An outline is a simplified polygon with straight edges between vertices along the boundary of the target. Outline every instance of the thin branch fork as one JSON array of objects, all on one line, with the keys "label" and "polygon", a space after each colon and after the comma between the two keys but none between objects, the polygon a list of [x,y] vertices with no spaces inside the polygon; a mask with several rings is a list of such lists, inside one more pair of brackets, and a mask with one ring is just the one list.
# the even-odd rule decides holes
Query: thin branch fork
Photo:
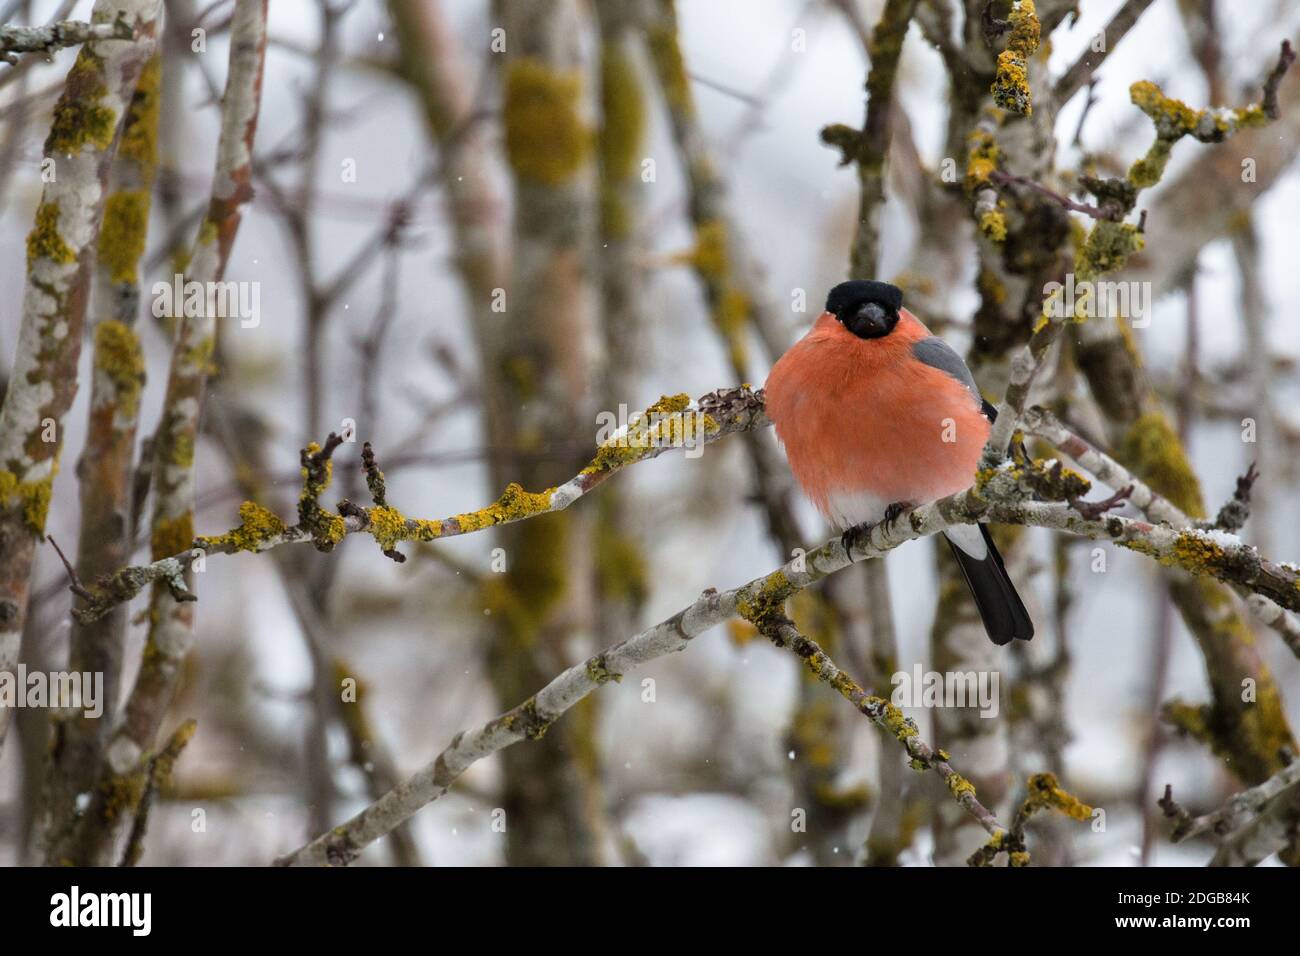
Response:
[{"label": "thin branch fork", "polygon": [[1123,218],[1125,211],[1119,203],[1107,203],[1097,206],[1078,202],[1044,185],[1026,177],[1006,173],[999,170],[989,172],[988,179],[1001,184],[1028,187],[1057,203],[1068,210],[1084,214],[1096,219],[1119,221]]},{"label": "thin branch fork", "polygon": [[1210,836],[1219,844],[1211,865],[1254,865],[1287,845],[1290,828],[1300,824],[1300,761],[1293,761],[1268,780],[1235,794],[1216,810],[1200,816],[1193,816],[1173,798],[1171,785],[1167,784],[1158,804],[1166,817],[1175,822],[1169,839],[1176,844],[1201,836]]},{"label": "thin branch fork", "polygon": [[299,523],[289,527],[263,508],[247,501],[240,509],[242,525],[223,535],[196,538],[191,549],[149,564],[127,567],[101,579],[90,589],[92,597],[72,613],[82,623],[98,619],[116,605],[130,600],[153,581],[165,581],[178,599],[193,600],[184,586],[183,572],[198,556],[266,551],[285,544],[312,542],[321,550],[330,550],[342,537],[364,531],[372,534],[386,554],[402,541],[429,541],[462,535],[564,509],[631,464],[650,460],[695,438],[705,446],[733,433],[768,426],[761,393],[744,386],[714,391],[691,403],[686,395],[666,397],[633,418],[600,447],[589,465],[562,486],[535,494],[512,485],[495,504],[476,511],[439,519],[410,519],[389,506],[369,469],[373,467],[382,480],[371,449],[367,471],[372,493],[381,492],[373,508],[363,508],[351,502],[339,502],[339,513],[332,516],[318,505],[329,483],[323,470],[316,472],[317,481],[305,481]]},{"label": "thin branch fork", "polygon": [[887,700],[870,694],[840,668],[815,641],[802,634],[784,614],[776,614],[761,622],[753,622],[776,647],[793,651],[817,679],[833,688],[882,730],[894,737],[906,750],[912,768],[919,771],[933,770],[939,775],[956,802],[989,833],[992,843],[1000,843],[1009,832],[998,821],[995,814],[979,802],[974,785],[950,766],[948,753],[931,747],[921,738],[915,723]]},{"label": "thin branch fork", "polygon": [[[1224,513],[1237,514],[1233,506],[1246,507],[1236,498],[1224,505],[1213,524],[1196,522],[1113,459],[1067,428],[1046,409],[1035,405],[1025,411],[1021,421],[1025,431],[1049,443],[1076,462],[1099,480],[1112,487],[1128,489],[1127,499],[1153,521],[1177,528],[1232,531],[1224,522]],[[1275,631],[1294,654],[1300,658],[1300,624],[1293,615],[1266,595],[1252,592],[1239,585],[1232,585],[1255,618]],[[1245,475],[1238,479],[1238,494],[1247,496],[1258,474],[1252,465]]]}]

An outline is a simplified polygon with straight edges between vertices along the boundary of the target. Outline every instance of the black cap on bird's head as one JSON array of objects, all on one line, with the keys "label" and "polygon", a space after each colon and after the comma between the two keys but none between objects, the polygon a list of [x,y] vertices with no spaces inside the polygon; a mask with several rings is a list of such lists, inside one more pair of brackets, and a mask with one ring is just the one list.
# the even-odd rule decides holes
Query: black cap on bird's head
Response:
[{"label": "black cap on bird's head", "polygon": [[831,290],[826,301],[826,311],[834,315],[849,331],[864,339],[882,337],[892,331],[899,319],[899,310],[902,305],[902,290],[896,286],[883,282],[871,280],[854,280],[840,283]]}]

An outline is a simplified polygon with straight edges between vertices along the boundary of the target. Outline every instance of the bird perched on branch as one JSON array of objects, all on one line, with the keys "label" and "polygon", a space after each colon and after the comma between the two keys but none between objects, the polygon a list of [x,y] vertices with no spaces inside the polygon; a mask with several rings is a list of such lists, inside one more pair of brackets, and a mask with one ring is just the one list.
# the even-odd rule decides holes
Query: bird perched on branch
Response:
[{"label": "bird perched on branch", "polygon": [[[777,361],[766,383],[766,406],[797,482],[823,515],[841,529],[895,518],[905,509],[930,502],[971,486],[996,410],[980,396],[974,378],[960,356],[902,306],[902,291],[894,285],[876,281],[848,281],[830,290],[824,310],[810,331]],[[943,531],[975,600],[989,638],[998,645],[1033,637],[1033,625],[985,525],[955,525]]]}]

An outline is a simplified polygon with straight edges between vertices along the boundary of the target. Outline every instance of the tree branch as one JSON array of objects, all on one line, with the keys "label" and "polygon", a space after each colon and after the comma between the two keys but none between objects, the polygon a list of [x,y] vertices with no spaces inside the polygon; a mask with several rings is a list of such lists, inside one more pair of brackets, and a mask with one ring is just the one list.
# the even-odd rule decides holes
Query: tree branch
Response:
[{"label": "tree branch", "polygon": [[117,40],[129,41],[137,39],[136,28],[122,11],[118,11],[117,17],[111,22],[89,22],[70,20],[63,20],[39,26],[20,26],[8,25],[0,26],[0,60],[13,64],[19,62],[16,54],[36,52],[52,53],[58,49],[75,46],[94,41]]},{"label": "tree branch", "polygon": [[712,443],[729,434],[768,425],[760,394],[744,386],[711,392],[692,404],[686,395],[668,396],[643,411],[600,446],[588,466],[561,486],[538,493],[528,493],[517,485],[510,486],[499,500],[488,507],[442,519],[411,519],[383,503],[366,509],[349,502],[340,504],[339,520],[323,532],[319,520],[289,526],[254,502],[245,502],[240,509],[242,524],[226,534],[194,539],[193,548],[145,565],[128,567],[100,580],[91,590],[93,598],[72,612],[78,621],[95,620],[116,605],[131,599],[152,581],[180,582],[180,573],[200,554],[208,555],[266,551],[282,545],[310,541],[336,544],[342,537],[364,531],[372,535],[386,553],[403,541],[431,541],[475,532],[563,510],[630,464],[655,458],[672,448]]},{"label": "tree branch", "polygon": [[691,605],[666,620],[563,672],[533,697],[473,732],[461,732],[431,764],[346,822],[276,862],[285,865],[347,864],[366,846],[439,797],[473,763],[525,738],[536,739],[571,707],[609,679],[618,679],[633,667],[685,647],[697,635],[735,615],[746,618],[764,632],[783,626],[785,602],[798,592],[857,561],[879,557],[904,542],[940,532],[948,526],[987,520],[1062,530],[1119,544],[1167,563],[1219,577],[1249,578],[1254,587],[1265,588],[1300,608],[1300,573],[1262,560],[1245,544],[1228,545],[1199,530],[1177,530],[1115,515],[1089,520],[1063,503],[1030,500],[1035,493],[1079,497],[1081,477],[1054,474],[1040,463],[999,468],[973,488],[906,512],[894,520],[856,528],[772,572],[729,591],[708,590]]}]

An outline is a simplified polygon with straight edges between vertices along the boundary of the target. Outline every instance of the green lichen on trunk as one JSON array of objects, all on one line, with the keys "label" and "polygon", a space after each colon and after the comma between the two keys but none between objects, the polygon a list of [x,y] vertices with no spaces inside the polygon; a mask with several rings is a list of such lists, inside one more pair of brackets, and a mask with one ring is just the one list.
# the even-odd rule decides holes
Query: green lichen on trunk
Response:
[{"label": "green lichen on trunk", "polygon": [[37,260],[44,259],[63,265],[71,265],[76,263],[77,255],[62,237],[59,228],[59,207],[57,202],[42,202],[37,209],[34,226],[26,239],[27,255],[29,266]]},{"label": "green lichen on trunk", "polygon": [[150,204],[150,195],[148,189],[116,191],[106,198],[98,246],[99,258],[102,265],[108,269],[111,281],[118,283],[134,282],[137,276],[137,267],[145,248]]},{"label": "green lichen on trunk", "polygon": [[114,109],[101,103],[109,92],[103,81],[103,61],[85,45],[68,75],[63,92],[55,107],[50,131],[45,144],[46,156],[69,155],[79,152],[87,143],[104,152],[111,146],[116,130],[118,115]]},{"label": "green lichen on trunk", "polygon": [[704,281],[710,305],[710,317],[727,345],[730,361],[734,369],[741,370],[747,367],[747,350],[745,335],[753,310],[751,297],[736,280],[727,225],[718,218],[700,222],[696,229],[695,245],[686,259]]},{"label": "green lichen on trunk", "polygon": [[9,471],[0,471],[0,500],[6,508],[19,508],[22,512],[24,523],[31,532],[42,536],[51,498],[53,476],[32,481],[20,481],[14,473]]},{"label": "green lichen on trunk", "polygon": [[644,140],[646,120],[646,103],[634,63],[618,43],[605,42],[601,51],[601,99],[602,121],[598,142],[602,176],[600,200],[602,233],[612,239],[626,239],[630,230],[630,217],[619,187],[635,177]]},{"label": "green lichen on trunk", "polygon": [[196,544],[193,529],[193,513],[189,509],[174,518],[159,517],[154,520],[151,536],[151,550],[152,560],[157,561],[189,551]]},{"label": "green lichen on trunk", "polygon": [[511,61],[506,70],[503,115],[507,156],[511,166],[520,177],[551,186],[562,185],[572,179],[582,167],[592,150],[592,132],[581,118],[579,107],[582,85],[580,72],[557,70],[538,58],[522,57]]},{"label": "green lichen on trunk", "polygon": [[139,398],[145,379],[145,362],[138,335],[125,323],[115,320],[105,320],[96,324],[94,332],[94,367],[105,374],[113,384],[115,400],[119,411],[129,418],[134,418],[138,410]]},{"label": "green lichen on trunk", "polygon": [[[1269,668],[1261,659],[1250,626],[1236,610],[1231,593],[1210,578],[1190,576],[1171,579],[1170,592],[1204,654],[1211,695],[1211,704],[1192,709],[1189,705],[1170,704],[1167,715],[1183,729],[1194,732],[1244,782],[1258,785],[1283,767],[1296,747],[1278,688]],[[1245,693],[1248,684],[1253,687],[1253,696]]]},{"label": "green lichen on trunk", "polygon": [[127,115],[118,149],[118,155],[135,162],[152,173],[157,161],[157,135],[161,104],[162,58],[156,53],[143,67],[127,110]]},{"label": "green lichen on trunk", "polygon": [[1204,517],[1204,505],[1199,481],[1193,470],[1178,436],[1162,412],[1152,411],[1142,415],[1127,428],[1116,449],[1116,457],[1135,475],[1189,516],[1195,518]]},{"label": "green lichen on trunk", "polygon": [[647,43],[669,110],[686,115],[693,113],[694,105],[689,79],[677,34],[677,20],[674,0],[658,0],[662,13],[646,30]]}]

